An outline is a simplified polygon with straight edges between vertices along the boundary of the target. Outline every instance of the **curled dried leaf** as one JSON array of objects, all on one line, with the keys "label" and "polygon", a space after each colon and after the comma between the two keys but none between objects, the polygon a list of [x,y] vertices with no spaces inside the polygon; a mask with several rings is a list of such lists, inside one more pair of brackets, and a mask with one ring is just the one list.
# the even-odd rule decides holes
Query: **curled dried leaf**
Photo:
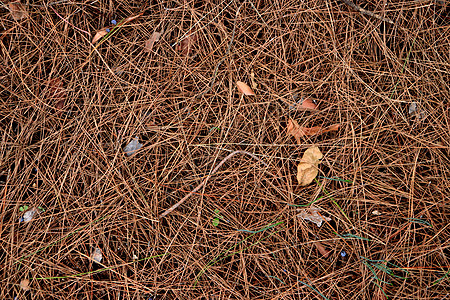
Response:
[{"label": "curled dried leaf", "polygon": [[335,124],[324,128],[321,126],[317,126],[309,128],[307,127],[300,126],[295,120],[289,119],[287,129],[287,133],[290,135],[294,136],[298,144],[301,144],[301,138],[305,136],[309,136],[316,135],[338,130],[340,126],[340,124]]},{"label": "curled dried leaf", "polygon": [[329,256],[330,252],[327,250],[325,248],[320,242],[314,242],[314,244],[318,250],[321,255],[326,258]]},{"label": "curled dried leaf", "polygon": [[102,38],[108,34],[110,30],[109,28],[102,28],[104,29],[100,29],[95,35],[92,40],[92,44],[94,44],[100,40]]},{"label": "curled dried leaf", "polygon": [[161,36],[161,32],[154,32],[152,35],[145,43],[144,51],[149,52],[152,50],[155,43],[158,42]]},{"label": "curled dried leaf", "polygon": [[314,146],[307,149],[304,154],[298,166],[297,175],[297,180],[301,186],[305,186],[311,183],[318,174],[318,166],[322,157],[323,159],[323,154],[320,152],[319,148]]},{"label": "curled dried leaf", "polygon": [[239,91],[245,95],[255,95],[255,94],[251,88],[245,83],[240,81],[237,81],[236,84]]},{"label": "curled dried leaf", "polygon": [[16,2],[12,2],[8,4],[8,7],[11,13],[12,18],[16,21],[18,21],[28,17],[28,13],[25,6],[18,1]]}]

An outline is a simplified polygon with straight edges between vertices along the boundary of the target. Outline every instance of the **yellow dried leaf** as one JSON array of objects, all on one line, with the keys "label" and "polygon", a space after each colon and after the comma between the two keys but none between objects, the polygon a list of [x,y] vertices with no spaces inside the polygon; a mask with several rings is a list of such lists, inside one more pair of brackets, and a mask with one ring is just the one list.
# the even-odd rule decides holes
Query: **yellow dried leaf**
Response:
[{"label": "yellow dried leaf", "polygon": [[109,30],[106,30],[109,28],[104,28],[100,30],[95,34],[95,35],[92,40],[92,44],[94,44],[106,35],[108,34]]},{"label": "yellow dried leaf", "polygon": [[159,32],[154,32],[150,38],[146,41],[144,49],[147,52],[151,52],[152,49],[155,43],[158,42],[161,36],[161,33]]},{"label": "yellow dried leaf", "polygon": [[12,18],[16,21],[18,21],[24,18],[28,17],[28,13],[24,5],[17,1],[18,2],[12,2],[8,4],[9,9],[11,13]]},{"label": "yellow dried leaf", "polygon": [[240,81],[237,81],[236,84],[239,91],[245,95],[255,95],[255,94],[251,88],[245,83]]},{"label": "yellow dried leaf", "polygon": [[314,146],[307,149],[304,154],[298,166],[297,175],[297,180],[301,186],[305,186],[311,183],[318,174],[318,166],[323,156],[318,147]]}]

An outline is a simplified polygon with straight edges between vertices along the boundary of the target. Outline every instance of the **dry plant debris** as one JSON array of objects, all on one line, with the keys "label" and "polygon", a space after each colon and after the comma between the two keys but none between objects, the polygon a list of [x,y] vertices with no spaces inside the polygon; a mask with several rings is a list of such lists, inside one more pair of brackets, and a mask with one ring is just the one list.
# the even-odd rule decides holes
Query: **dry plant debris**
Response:
[{"label": "dry plant debris", "polygon": [[176,50],[180,52],[184,56],[188,56],[192,55],[193,50],[194,46],[198,39],[197,33],[192,31],[191,31],[182,39],[176,46]]},{"label": "dry plant debris", "polygon": [[330,126],[323,128],[325,127],[319,126],[311,127],[311,128],[300,126],[295,120],[289,119],[287,127],[287,133],[290,135],[294,136],[298,144],[301,145],[301,139],[305,136],[309,136],[323,134],[325,133],[339,130],[340,125],[338,124],[334,124]]},{"label": "dry plant debris", "polygon": [[320,212],[320,209],[315,207],[312,207],[308,208],[298,209],[299,212],[298,217],[304,220],[310,221],[317,225],[319,227],[321,227],[323,221],[331,221],[331,218],[322,216],[319,212]]},{"label": "dry plant debris", "polygon": [[30,285],[30,280],[28,279],[23,279],[22,281],[21,279],[19,286],[20,284],[20,288],[24,291],[28,291],[30,290],[29,283]]},{"label": "dry plant debris", "polygon": [[16,21],[18,21],[28,17],[28,13],[26,8],[23,4],[18,1],[16,2],[10,2],[8,5],[12,18]]},{"label": "dry plant debris", "polygon": [[[0,9],[0,238],[3,247],[0,252],[0,299],[24,298],[47,299],[148,299],[274,299],[369,299],[386,294],[389,299],[444,299],[449,291],[450,187],[450,108],[449,103],[450,61],[449,6],[440,6],[444,1],[350,1],[381,17],[390,18],[394,25],[340,1],[296,0],[250,1],[140,1],[6,0]],[[296,179],[297,165],[308,147],[317,145],[327,161],[318,164],[319,172],[311,184],[301,187]],[[295,206],[315,202],[332,221],[319,227],[298,217]],[[308,128],[321,125],[323,129],[301,132],[301,145],[285,131],[289,118]],[[93,262],[89,245],[100,248],[109,269]],[[164,33],[149,54],[144,52],[145,41],[164,28]],[[123,150],[137,135],[141,148],[128,158]],[[26,223],[17,222],[30,208],[47,208]],[[247,84],[257,96],[244,95],[236,86],[237,79]],[[235,151],[247,151],[268,165],[246,155],[233,155],[212,173],[225,157]],[[386,260],[396,265],[389,270],[382,264],[371,264],[361,256],[374,261]],[[92,44],[95,33],[108,25],[113,34],[104,33]],[[18,284],[28,277],[31,290],[25,293]],[[339,131],[320,134],[331,124],[340,124]],[[327,259],[319,251],[317,241],[330,253]],[[184,198],[184,202],[163,217],[158,218]],[[419,120],[418,109],[423,109],[427,115]],[[222,220],[213,214],[219,208]]]},{"label": "dry plant debris", "polygon": [[53,78],[48,81],[46,85],[48,86],[48,92],[46,96],[46,98],[50,99],[51,100],[51,104],[55,106],[57,110],[60,110],[64,108],[66,99],[67,97],[67,93],[63,83],[61,79],[59,78]]},{"label": "dry plant debris", "polygon": [[242,94],[247,95],[255,95],[255,94],[251,88],[245,83],[240,81],[237,81],[236,84],[238,89]]},{"label": "dry plant debris", "polygon": [[96,43],[110,32],[110,28],[106,27],[97,31],[92,40],[92,44],[94,44]]},{"label": "dry plant debris", "polygon": [[158,42],[161,36],[162,32],[156,32],[156,30],[148,40],[146,40],[144,50],[147,52],[151,52],[155,43]]},{"label": "dry plant debris", "polygon": [[303,186],[309,185],[316,177],[318,174],[318,166],[323,156],[321,152],[318,147],[314,146],[307,149],[304,154],[297,168],[297,179],[300,185]]}]

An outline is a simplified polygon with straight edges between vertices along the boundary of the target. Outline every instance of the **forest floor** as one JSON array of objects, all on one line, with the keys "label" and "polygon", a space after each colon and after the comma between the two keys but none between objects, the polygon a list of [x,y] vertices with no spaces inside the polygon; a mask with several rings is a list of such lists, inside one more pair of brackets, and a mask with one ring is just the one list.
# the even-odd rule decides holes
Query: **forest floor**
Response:
[{"label": "forest floor", "polygon": [[175,1],[24,1],[0,4],[0,198],[0,299],[450,299],[450,87],[450,5],[445,1],[304,0],[244,1],[233,0]]}]

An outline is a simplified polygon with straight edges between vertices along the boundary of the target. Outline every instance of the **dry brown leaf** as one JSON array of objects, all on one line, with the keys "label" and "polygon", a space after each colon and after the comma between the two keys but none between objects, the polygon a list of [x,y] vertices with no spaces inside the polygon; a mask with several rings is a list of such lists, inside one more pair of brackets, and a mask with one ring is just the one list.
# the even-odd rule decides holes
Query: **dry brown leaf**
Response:
[{"label": "dry brown leaf", "polygon": [[109,30],[109,28],[102,28],[104,29],[100,29],[95,35],[92,40],[92,44],[94,44],[106,35],[108,34]]},{"label": "dry brown leaf", "polygon": [[320,242],[314,242],[314,244],[323,257],[327,258],[329,255],[331,253],[327,250],[325,248]]},{"label": "dry brown leaf", "polygon": [[297,109],[305,109],[314,110],[318,107],[317,106],[313,101],[313,100],[309,98],[306,98],[302,100],[297,107]]},{"label": "dry brown leaf", "polygon": [[236,84],[239,91],[245,95],[255,95],[255,94],[251,88],[245,83],[240,81],[237,81]]},{"label": "dry brown leaf", "polygon": [[189,32],[189,34],[177,45],[176,50],[182,53],[183,56],[188,56],[192,53],[193,47],[195,43],[197,40],[197,35],[198,34]]},{"label": "dry brown leaf", "polygon": [[311,183],[315,178],[318,174],[318,166],[323,156],[318,147],[314,146],[307,149],[304,154],[298,166],[297,175],[297,180],[301,186],[305,186]]},{"label": "dry brown leaf", "polygon": [[301,138],[305,136],[310,136],[318,134],[322,134],[327,132],[336,131],[340,128],[340,124],[335,124],[328,127],[324,128],[321,126],[317,126],[309,128],[307,127],[300,126],[295,120],[289,119],[287,129],[287,133],[295,137],[296,140],[298,144],[301,144]]},{"label": "dry brown leaf", "polygon": [[158,42],[161,36],[161,33],[159,32],[154,32],[150,38],[145,43],[144,51],[149,52],[151,52],[155,43]]},{"label": "dry brown leaf", "polygon": [[123,23],[125,23],[129,22],[138,18],[142,15],[142,13],[134,16],[131,16],[125,19]]},{"label": "dry brown leaf", "polygon": [[314,223],[319,227],[321,226],[323,221],[331,221],[331,219],[327,217],[325,217],[319,214],[320,210],[319,208],[314,207],[310,207],[308,208],[298,209],[299,213],[298,217],[302,218],[301,219],[310,221]]},{"label": "dry brown leaf", "polygon": [[24,280],[21,280],[20,284],[19,284],[22,289],[22,290],[27,291],[31,290],[30,289],[29,285],[30,283],[31,282],[27,279],[22,279]]},{"label": "dry brown leaf", "polygon": [[251,79],[251,83],[253,84],[251,84],[253,89],[256,89],[257,88],[257,84],[255,80],[255,74],[253,70],[251,72],[251,77],[250,75]]},{"label": "dry brown leaf", "polygon": [[9,9],[11,13],[12,18],[16,21],[18,21],[28,17],[28,13],[25,6],[19,2],[18,1],[16,2],[12,2],[8,4]]},{"label": "dry brown leaf", "polygon": [[47,83],[48,89],[48,93],[46,97],[51,100],[52,104],[54,103],[55,107],[59,110],[63,109],[65,104],[65,101],[67,97],[67,94],[62,81],[60,78],[52,78],[54,79],[50,79]]}]

